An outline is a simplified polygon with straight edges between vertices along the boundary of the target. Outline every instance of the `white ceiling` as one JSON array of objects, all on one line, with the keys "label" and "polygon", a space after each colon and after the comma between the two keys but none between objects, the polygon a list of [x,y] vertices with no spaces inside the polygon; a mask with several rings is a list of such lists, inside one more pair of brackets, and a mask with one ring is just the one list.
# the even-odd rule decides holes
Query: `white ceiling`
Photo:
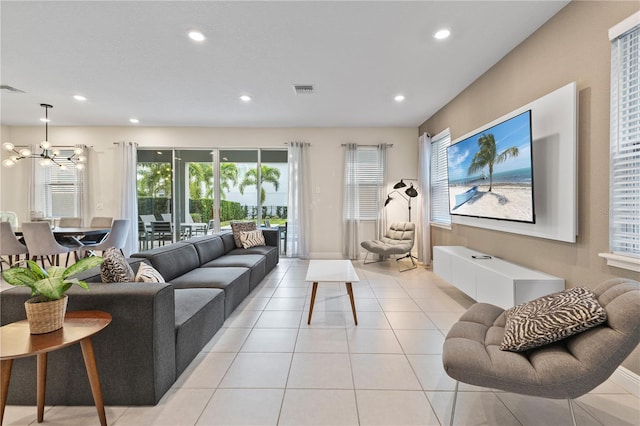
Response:
[{"label": "white ceiling", "polygon": [[[374,1],[219,2],[215,1],[79,1],[59,2],[1,1],[0,6],[1,82],[27,93],[0,93],[0,123],[8,125],[39,125],[44,112],[39,103],[52,103],[51,126],[130,126],[130,117],[139,118],[141,126],[310,127],[418,126],[514,48],[569,2],[565,1]],[[317,93],[309,95],[295,95],[293,84],[314,84]],[[204,32],[208,39],[198,45],[185,36],[192,28]],[[442,42],[431,37],[439,28],[449,28],[453,35]],[[76,93],[89,98],[83,104],[71,98]],[[244,93],[254,98],[248,104],[238,99]],[[397,93],[407,97],[401,104],[393,99]]]}]

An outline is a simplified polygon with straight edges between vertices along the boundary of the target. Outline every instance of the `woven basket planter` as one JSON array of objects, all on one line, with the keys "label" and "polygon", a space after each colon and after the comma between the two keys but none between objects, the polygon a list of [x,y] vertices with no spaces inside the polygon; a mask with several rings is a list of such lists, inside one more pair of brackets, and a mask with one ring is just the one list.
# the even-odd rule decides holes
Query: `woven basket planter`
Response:
[{"label": "woven basket planter", "polygon": [[52,301],[44,302],[42,296],[37,296],[27,300],[25,303],[25,308],[31,334],[41,334],[51,332],[62,328],[66,311],[68,296],[64,295],[61,299]]}]

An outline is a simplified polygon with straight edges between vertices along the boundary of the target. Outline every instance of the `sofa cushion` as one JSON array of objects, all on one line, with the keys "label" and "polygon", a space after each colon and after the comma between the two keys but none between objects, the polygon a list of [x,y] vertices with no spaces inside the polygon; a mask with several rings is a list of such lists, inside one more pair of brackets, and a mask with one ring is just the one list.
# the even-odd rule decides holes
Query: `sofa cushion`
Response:
[{"label": "sofa cushion", "polygon": [[225,291],[225,320],[250,292],[250,269],[241,267],[228,267],[226,268],[197,268],[171,280],[171,284],[177,289],[190,288],[217,288]]},{"label": "sofa cushion", "polygon": [[244,221],[242,222],[232,222],[230,223],[232,230],[235,244],[236,248],[243,248],[242,243],[240,239],[240,233],[243,232],[256,230],[256,224],[252,221],[248,222]]},{"label": "sofa cushion", "polygon": [[191,289],[175,289],[175,316],[176,362],[176,378],[180,375],[220,328],[224,321],[224,291],[220,289],[206,288],[195,288]]},{"label": "sofa cushion", "polygon": [[165,281],[170,282],[175,278],[199,267],[199,258],[196,250],[192,243],[179,242],[147,251],[140,252],[132,255],[132,257],[144,258],[148,260],[155,269],[164,277]]},{"label": "sofa cushion", "polygon": [[262,246],[266,246],[265,240],[263,234],[261,230],[258,229],[253,231],[240,232],[240,241],[242,245],[242,248],[247,249],[253,247]]},{"label": "sofa cushion", "polygon": [[192,238],[187,241],[192,244],[193,244],[198,254],[200,265],[204,264],[225,254],[224,245],[220,236],[215,234],[213,235],[209,235]]},{"label": "sofa cushion", "polygon": [[[243,255],[229,255],[217,258],[201,266],[203,267],[212,268],[243,267],[250,269],[250,289],[251,291],[259,284],[266,274],[266,257],[259,254],[247,254]],[[245,249],[236,249],[241,251]]]},{"label": "sofa cushion", "polygon": [[102,282],[106,283],[127,282],[133,281],[135,276],[131,267],[125,258],[120,249],[112,247],[103,252],[103,261],[100,267]]},{"label": "sofa cushion", "polygon": [[237,249],[233,233],[231,231],[227,231],[225,232],[221,232],[219,235],[223,242],[225,254],[226,254],[233,250]]},{"label": "sofa cushion", "polygon": [[164,283],[165,281],[161,274],[154,268],[152,266],[145,263],[141,263],[135,276],[134,282],[145,282]]},{"label": "sofa cushion", "polygon": [[596,326],[606,321],[607,317],[606,311],[599,303],[592,291],[583,287],[578,287],[552,294],[511,308],[505,312],[506,323],[504,337],[500,346],[500,350],[523,351],[545,345],[565,338]]}]

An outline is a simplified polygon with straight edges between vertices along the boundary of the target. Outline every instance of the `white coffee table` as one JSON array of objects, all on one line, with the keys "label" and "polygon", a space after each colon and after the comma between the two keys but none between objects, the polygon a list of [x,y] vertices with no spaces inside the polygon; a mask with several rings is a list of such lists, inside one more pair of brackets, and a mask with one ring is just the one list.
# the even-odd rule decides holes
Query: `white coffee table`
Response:
[{"label": "white coffee table", "polygon": [[308,324],[310,324],[318,285],[319,282],[345,282],[346,288],[350,299],[354,321],[356,326],[358,324],[353,294],[352,283],[361,281],[356,273],[350,260],[311,260],[307,272],[305,280],[309,282],[313,282],[313,287],[309,311]]}]

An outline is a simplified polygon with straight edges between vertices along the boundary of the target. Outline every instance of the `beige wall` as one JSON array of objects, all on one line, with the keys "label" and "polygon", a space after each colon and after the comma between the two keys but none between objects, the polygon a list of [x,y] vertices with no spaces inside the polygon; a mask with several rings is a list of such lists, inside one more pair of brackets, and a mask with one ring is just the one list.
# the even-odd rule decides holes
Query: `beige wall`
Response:
[{"label": "beige wall", "polygon": [[[422,125],[420,131],[436,134],[449,126],[453,140],[572,81],[576,81],[579,93],[578,144],[578,195],[579,235],[576,244],[572,244],[458,225],[453,225],[451,230],[432,228],[432,245],[462,245],[498,256],[523,265],[565,278],[569,287],[578,286],[594,287],[601,281],[615,276],[640,279],[640,273],[607,266],[598,253],[608,251],[608,191],[610,60],[610,46],[607,30],[639,9],[639,2],[581,2],[574,1],[568,5],[542,27]],[[636,373],[640,373],[640,351],[635,354],[623,364]]]},{"label": "beige wall", "polygon": [[[118,217],[120,205],[119,177],[114,141],[136,141],[140,147],[256,147],[285,148],[284,143],[291,141],[303,141],[311,143],[310,153],[311,207],[311,227],[310,250],[312,256],[318,258],[341,258],[342,195],[343,149],[340,144],[349,142],[364,144],[390,143],[394,145],[388,152],[388,191],[401,178],[415,178],[417,174],[417,128],[163,128],[113,127],[49,127],[49,138],[52,143],[60,145],[70,145],[82,143],[92,146],[94,160],[87,170],[90,190],[89,194],[92,208],[85,220],[94,215]],[[28,182],[28,168],[24,159],[11,169],[0,167],[0,210],[16,211],[21,222],[29,218],[26,186]],[[16,146],[42,141],[44,129],[40,127],[8,127],[2,126],[2,142],[12,141]],[[389,221],[406,220],[406,204],[394,203],[387,208]],[[373,238],[373,225],[363,224],[362,239]],[[99,203],[103,205],[103,210],[95,209]],[[2,160],[8,155],[2,152]]]}]

